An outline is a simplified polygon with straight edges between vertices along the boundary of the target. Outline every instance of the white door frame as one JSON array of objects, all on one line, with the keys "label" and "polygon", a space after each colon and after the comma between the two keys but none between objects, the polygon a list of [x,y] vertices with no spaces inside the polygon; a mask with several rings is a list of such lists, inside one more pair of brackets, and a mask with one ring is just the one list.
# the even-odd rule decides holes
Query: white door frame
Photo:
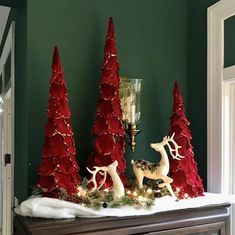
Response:
[{"label": "white door frame", "polygon": [[223,112],[223,99],[225,92],[225,83],[232,79],[232,75],[235,71],[235,65],[224,69],[224,20],[234,15],[235,15],[235,0],[222,0],[208,8],[208,62],[207,95],[207,154],[208,166],[207,183],[209,192],[220,193],[223,191],[222,181],[224,177],[223,164],[224,148],[223,150],[224,142],[224,137]]},{"label": "white door frame", "polygon": [[[235,173],[234,169],[235,161],[234,157],[235,149],[234,145],[235,137],[235,110],[234,106],[235,102],[235,66],[224,68],[224,21],[230,17],[235,15],[235,0],[222,0],[208,8],[208,60],[207,89],[207,169],[207,184],[209,192],[228,194],[235,194]],[[234,221],[235,215],[235,206],[233,205],[230,210],[231,221]],[[235,225],[231,222],[231,234],[235,234]]]},{"label": "white door frame", "polygon": [[[12,208],[14,204],[14,124],[14,105],[15,83],[15,22],[12,22],[11,26],[8,33],[0,59],[0,75],[2,75],[2,91],[0,91],[3,102],[0,106],[3,110],[1,114],[1,152],[0,150],[1,156],[2,189],[2,225],[2,235],[11,235],[13,231],[13,217]],[[9,80],[6,85],[5,78],[5,65],[9,56],[10,56],[11,66],[11,71]],[[5,154],[11,154],[11,163],[6,165],[5,162]]]}]

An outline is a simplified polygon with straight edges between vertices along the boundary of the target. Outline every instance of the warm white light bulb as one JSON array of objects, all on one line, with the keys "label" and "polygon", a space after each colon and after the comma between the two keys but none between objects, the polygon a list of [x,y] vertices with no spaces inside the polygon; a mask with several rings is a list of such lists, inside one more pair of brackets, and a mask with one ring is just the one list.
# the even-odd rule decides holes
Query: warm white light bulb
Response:
[{"label": "warm white light bulb", "polygon": [[146,200],[146,198],[145,198],[141,195],[140,194],[137,198],[139,202],[144,203]]},{"label": "warm white light bulb", "polygon": [[184,195],[185,198],[188,198],[189,196],[186,192]]},{"label": "warm white light bulb", "polygon": [[178,192],[180,192],[181,191],[179,187],[177,187],[176,190]]},{"label": "warm white light bulb", "polygon": [[152,193],[152,189],[150,188],[148,188],[147,191],[148,194]]},{"label": "warm white light bulb", "polygon": [[133,195],[136,196],[138,195],[136,191],[134,191]]},{"label": "warm white light bulb", "polygon": [[129,196],[131,193],[131,191],[128,190],[127,193]]}]

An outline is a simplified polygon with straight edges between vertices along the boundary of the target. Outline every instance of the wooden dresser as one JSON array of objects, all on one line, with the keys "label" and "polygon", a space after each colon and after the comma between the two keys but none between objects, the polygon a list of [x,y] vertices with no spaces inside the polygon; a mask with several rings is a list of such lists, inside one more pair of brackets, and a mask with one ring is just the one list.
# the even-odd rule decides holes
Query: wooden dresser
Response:
[{"label": "wooden dresser", "polygon": [[24,217],[16,215],[14,219],[14,235],[68,235],[84,234],[101,235],[114,235],[137,234],[160,235],[158,234],[167,235],[182,235],[186,234],[197,235],[230,235],[230,218],[228,212],[228,208],[230,204],[225,203],[223,204],[211,205],[198,208],[177,210],[166,212],[157,213],[153,215],[144,216],[118,217],[111,217],[91,219],[84,218],[68,219],[55,220],[31,218]]}]

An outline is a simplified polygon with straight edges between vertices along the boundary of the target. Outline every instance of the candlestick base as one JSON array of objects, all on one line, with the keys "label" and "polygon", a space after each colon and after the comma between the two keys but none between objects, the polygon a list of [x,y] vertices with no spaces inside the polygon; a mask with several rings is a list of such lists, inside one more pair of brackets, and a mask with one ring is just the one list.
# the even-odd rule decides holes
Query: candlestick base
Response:
[{"label": "candlestick base", "polygon": [[128,123],[126,132],[130,137],[130,142],[127,143],[131,146],[131,149],[133,153],[135,150],[136,144],[135,139],[136,135],[137,135],[142,131],[137,129],[137,125],[135,124],[129,124]]}]

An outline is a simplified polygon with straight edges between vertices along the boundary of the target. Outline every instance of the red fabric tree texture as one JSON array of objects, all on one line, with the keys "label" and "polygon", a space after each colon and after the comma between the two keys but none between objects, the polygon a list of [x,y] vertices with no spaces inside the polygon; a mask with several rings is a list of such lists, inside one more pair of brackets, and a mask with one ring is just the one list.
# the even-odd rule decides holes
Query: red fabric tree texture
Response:
[{"label": "red fabric tree texture", "polygon": [[75,145],[73,137],[73,133],[70,121],[70,116],[71,116],[68,104],[68,98],[66,85],[63,76],[63,71],[57,47],[55,47],[52,65],[52,74],[50,82],[49,99],[47,113],[48,119],[45,128],[45,140],[43,148],[43,157],[39,169],[39,179],[36,186],[44,190],[46,196],[54,197],[58,197],[59,190],[65,190],[70,195],[77,192],[77,187],[80,179],[79,174],[79,167],[76,161],[75,155],[76,153]]},{"label": "red fabric tree texture", "polygon": [[[116,159],[118,162],[118,173],[123,183],[126,184],[126,178],[124,174],[126,167],[126,163],[123,157],[125,150],[125,131],[122,122],[122,112],[120,104],[120,100],[118,95],[120,78],[119,80],[119,65],[117,57],[117,51],[115,43],[115,37],[112,17],[110,17],[108,31],[104,48],[104,57],[102,69],[102,73],[100,83],[99,98],[97,106],[95,119],[93,127],[93,134],[95,138],[94,150],[88,160],[88,165],[91,170],[95,166],[106,166],[110,164]],[[108,188],[112,186],[112,181],[110,177],[108,177],[104,186]],[[104,177],[97,173],[97,182],[99,183]]]},{"label": "red fabric tree texture", "polygon": [[174,159],[170,159],[170,177],[174,180],[172,184],[173,190],[178,191],[179,197],[182,198],[202,196],[204,191],[202,181],[199,175],[198,176],[197,164],[194,159],[194,155],[193,148],[191,144],[191,133],[189,128],[189,124],[190,124],[185,115],[185,111],[183,103],[183,99],[180,92],[179,86],[177,82],[175,82],[173,93],[174,98],[173,111],[172,115],[170,119],[170,126],[171,126],[169,134],[170,136],[175,132],[175,136],[174,138],[178,145],[180,145],[179,154],[186,157],[179,161]]}]

